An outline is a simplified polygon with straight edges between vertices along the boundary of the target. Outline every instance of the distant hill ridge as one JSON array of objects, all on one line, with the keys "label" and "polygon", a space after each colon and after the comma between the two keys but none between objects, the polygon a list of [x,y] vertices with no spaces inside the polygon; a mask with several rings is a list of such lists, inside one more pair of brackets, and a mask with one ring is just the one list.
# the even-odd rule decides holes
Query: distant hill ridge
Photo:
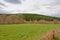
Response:
[{"label": "distant hill ridge", "polygon": [[[58,17],[48,16],[44,15],[32,14],[22,14],[24,15],[26,20],[41,20],[51,21],[56,20],[60,20],[60,18]],[[28,18],[29,18],[30,19],[28,19]]]},{"label": "distant hill ridge", "polygon": [[[51,23],[49,22],[54,23],[60,23],[60,18],[56,17],[47,16],[43,15],[33,14],[0,14],[0,24],[18,24],[31,23]],[[40,20],[45,20],[43,21]]]}]

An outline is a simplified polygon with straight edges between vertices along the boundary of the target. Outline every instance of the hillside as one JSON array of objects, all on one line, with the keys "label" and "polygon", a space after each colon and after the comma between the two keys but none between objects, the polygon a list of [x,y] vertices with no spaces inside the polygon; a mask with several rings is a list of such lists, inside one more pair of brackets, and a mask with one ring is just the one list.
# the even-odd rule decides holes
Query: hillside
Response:
[{"label": "hillside", "polygon": [[56,23],[60,23],[60,18],[56,17],[47,16],[35,14],[0,14],[0,24],[17,24],[30,23],[36,23],[34,22],[39,23],[37,22],[42,23],[51,23],[49,22],[53,23],[51,22]]},{"label": "hillside", "polygon": [[56,17],[48,16],[35,14],[23,14],[25,19],[25,20],[29,21],[30,20],[42,20],[51,21],[56,20],[60,20],[60,18]]}]

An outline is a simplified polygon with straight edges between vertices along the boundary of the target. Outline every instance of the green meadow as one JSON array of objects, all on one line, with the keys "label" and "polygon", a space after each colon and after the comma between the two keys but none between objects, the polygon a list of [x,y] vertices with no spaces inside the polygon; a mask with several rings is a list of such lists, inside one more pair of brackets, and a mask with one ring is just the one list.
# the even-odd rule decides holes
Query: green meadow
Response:
[{"label": "green meadow", "polygon": [[46,34],[46,33],[56,29],[59,29],[60,28],[60,24],[10,24],[6,25],[0,25],[0,40],[36,40],[36,38],[40,35]]}]

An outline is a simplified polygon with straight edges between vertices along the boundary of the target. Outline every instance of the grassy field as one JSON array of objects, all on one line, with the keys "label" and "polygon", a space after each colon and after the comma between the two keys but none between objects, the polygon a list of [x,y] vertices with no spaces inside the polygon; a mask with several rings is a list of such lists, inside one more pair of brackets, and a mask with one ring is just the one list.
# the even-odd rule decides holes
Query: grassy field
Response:
[{"label": "grassy field", "polygon": [[42,35],[50,31],[55,29],[60,28],[60,24],[12,24],[10,25],[0,25],[0,40],[36,40],[36,38],[40,35]]}]

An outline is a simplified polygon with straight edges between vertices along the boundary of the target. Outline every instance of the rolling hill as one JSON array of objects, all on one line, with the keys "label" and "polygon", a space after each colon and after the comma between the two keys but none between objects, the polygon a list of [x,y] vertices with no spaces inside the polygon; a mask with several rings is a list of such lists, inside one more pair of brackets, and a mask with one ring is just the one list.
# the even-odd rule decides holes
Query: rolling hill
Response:
[{"label": "rolling hill", "polygon": [[[0,24],[21,24],[22,23],[23,24],[23,23],[30,23],[30,22],[33,23],[33,22],[37,22],[38,23],[39,21],[41,21],[41,23],[43,22],[44,23],[45,22],[45,23],[47,22],[47,23],[53,22],[53,23],[60,23],[60,18],[57,17],[45,16],[45,15],[38,15],[38,14],[0,14]],[[42,20],[42,21],[41,21]]]}]

